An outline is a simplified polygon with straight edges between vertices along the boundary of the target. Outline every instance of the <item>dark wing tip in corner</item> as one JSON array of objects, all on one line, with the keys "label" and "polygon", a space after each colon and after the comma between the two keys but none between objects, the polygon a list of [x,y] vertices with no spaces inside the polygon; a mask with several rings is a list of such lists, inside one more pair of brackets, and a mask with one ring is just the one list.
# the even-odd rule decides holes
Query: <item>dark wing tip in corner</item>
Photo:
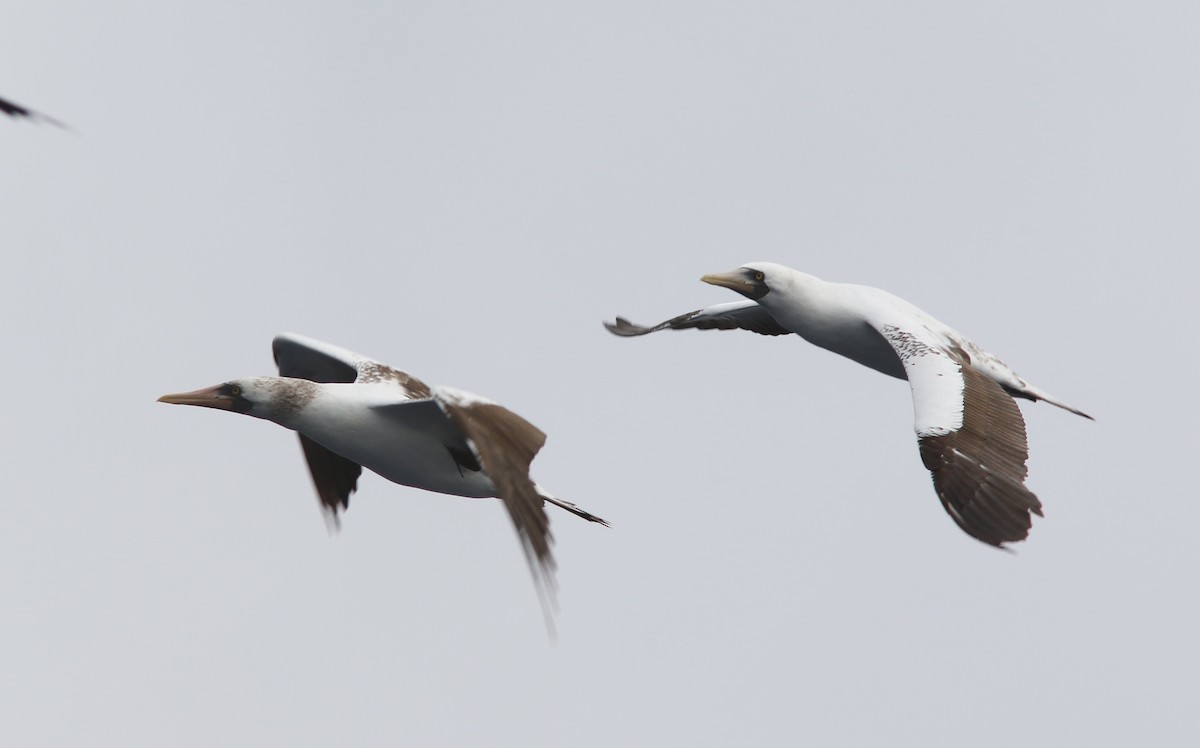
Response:
[{"label": "dark wing tip in corner", "polygon": [[612,333],[619,336],[626,337],[638,336],[646,334],[652,331],[650,328],[634,324],[625,318],[618,316],[614,322],[604,322],[605,328]]},{"label": "dark wing tip in corner", "polygon": [[965,365],[962,369],[964,385],[963,425],[958,430],[942,435],[920,437],[918,441],[922,461],[931,473],[936,492],[946,510],[962,530],[978,540],[997,547],[1026,539],[1032,526],[1032,516],[1042,516],[1042,503],[1024,484],[1027,473],[1028,448],[1024,422],[1017,404],[999,385]]},{"label": "dark wing tip in corner", "polygon": [[6,99],[0,98],[0,112],[14,118],[25,118],[33,122],[43,122],[57,126],[66,129],[70,129],[67,125],[49,116],[28,108]]},{"label": "dark wing tip in corner", "polygon": [[348,509],[350,497],[357,487],[357,482],[362,470],[360,465],[329,450],[304,436],[299,435],[303,450],[318,497],[332,529],[336,529],[339,524],[338,518],[340,513]]}]

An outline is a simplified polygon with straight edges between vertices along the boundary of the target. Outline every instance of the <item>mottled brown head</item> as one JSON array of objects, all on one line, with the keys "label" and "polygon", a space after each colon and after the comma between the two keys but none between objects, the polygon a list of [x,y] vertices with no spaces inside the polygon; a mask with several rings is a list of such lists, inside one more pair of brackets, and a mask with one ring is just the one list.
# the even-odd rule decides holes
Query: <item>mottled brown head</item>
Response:
[{"label": "mottled brown head", "polygon": [[280,377],[261,377],[257,378],[233,380],[219,385],[190,392],[164,395],[157,401],[171,404],[181,404],[225,410],[283,423],[314,398],[319,385],[310,381]]}]

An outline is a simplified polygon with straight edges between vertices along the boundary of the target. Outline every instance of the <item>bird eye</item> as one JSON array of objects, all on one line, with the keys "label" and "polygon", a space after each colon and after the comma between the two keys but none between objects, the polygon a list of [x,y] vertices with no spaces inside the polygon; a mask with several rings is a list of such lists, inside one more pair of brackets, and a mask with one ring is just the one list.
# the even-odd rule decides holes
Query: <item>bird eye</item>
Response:
[{"label": "bird eye", "polygon": [[756,271],[754,274],[754,279],[759,282],[764,281],[765,277],[764,273],[760,271]]},{"label": "bird eye", "polygon": [[240,397],[242,394],[242,388],[237,385],[232,385],[229,389],[229,394],[234,397]]}]

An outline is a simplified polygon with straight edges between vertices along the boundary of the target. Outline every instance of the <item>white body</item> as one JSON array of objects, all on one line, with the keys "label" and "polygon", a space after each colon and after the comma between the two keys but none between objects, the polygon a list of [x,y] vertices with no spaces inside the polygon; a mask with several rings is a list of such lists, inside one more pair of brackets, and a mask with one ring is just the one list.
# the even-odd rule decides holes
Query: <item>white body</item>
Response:
[{"label": "white body", "polygon": [[[888,331],[895,331],[928,348],[925,353],[956,350],[965,354],[972,368],[999,384],[1012,394],[1034,400],[1042,400],[1078,414],[1083,414],[1022,379],[1014,370],[954,329],[910,303],[884,290],[862,285],[827,282],[808,274],[772,263],[753,263],[745,267],[770,271],[772,291],[754,304],[762,306],[782,325],[814,344],[893,377],[912,380],[918,365],[922,374],[935,377],[958,368],[945,356],[945,369],[929,361],[918,363],[898,355],[898,346]],[[962,401],[946,390],[947,397],[921,397],[936,393],[920,392],[913,386],[918,433],[929,433],[941,417],[958,422],[939,425],[951,429],[961,426],[961,414],[953,416],[954,406],[944,401]]]},{"label": "white body", "polygon": [[396,483],[441,493],[473,498],[496,497],[496,488],[482,471],[460,470],[438,434],[427,429],[426,419],[409,419],[397,417],[409,408],[428,408],[433,404],[426,400],[397,404],[395,387],[389,383],[365,384],[326,383],[317,385],[317,394],[303,409],[271,420],[307,436],[328,449]]},{"label": "white body", "polygon": [[1024,422],[1012,396],[1047,402],[1089,418],[1020,378],[1010,367],[951,328],[910,303],[876,287],[829,282],[775,263],[757,262],[723,274],[706,275],[701,280],[739,292],[750,300],[716,305],[682,314],[650,327],[638,325],[620,317],[605,326],[617,336],[635,337],[667,329],[742,329],[769,336],[796,334],[810,342],[887,375],[909,381],[914,407],[914,425],[923,464],[931,471],[936,492],[948,512],[962,529],[983,542],[998,546],[1026,538],[1033,514],[1041,514],[1041,502],[1025,488],[1027,445]]}]

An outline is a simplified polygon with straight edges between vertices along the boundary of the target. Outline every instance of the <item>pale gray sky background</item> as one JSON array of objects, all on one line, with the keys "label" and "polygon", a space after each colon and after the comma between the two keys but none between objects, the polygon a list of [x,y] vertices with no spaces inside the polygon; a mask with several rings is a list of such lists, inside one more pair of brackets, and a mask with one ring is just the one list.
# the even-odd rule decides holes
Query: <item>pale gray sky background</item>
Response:
[{"label": "pale gray sky background", "polygon": [[[726,746],[730,745],[915,746],[1193,746],[1200,732],[1195,373],[1200,180],[1200,6],[1190,2],[822,3],[66,3],[9,1],[0,28],[0,94],[66,121],[77,131],[0,120],[3,519],[0,523],[0,733],[6,746]],[[273,371],[269,342],[282,329],[312,335],[508,404],[551,435],[534,468],[540,483],[613,522],[610,531],[555,511],[561,609],[558,642],[551,646],[516,538],[499,502],[443,497],[364,477],[339,536],[328,537],[294,436],[267,422],[155,404],[157,395]],[[1031,482],[1048,515],[1012,556],[964,536],[941,509],[916,452],[908,387],[801,342],[734,333],[680,333],[620,341],[600,326],[617,313],[645,323],[736,296],[697,279],[754,260],[775,260],[827,278],[884,286],[959,328],[1039,385],[1097,416],[1095,424],[1046,406],[1028,405]]]}]

